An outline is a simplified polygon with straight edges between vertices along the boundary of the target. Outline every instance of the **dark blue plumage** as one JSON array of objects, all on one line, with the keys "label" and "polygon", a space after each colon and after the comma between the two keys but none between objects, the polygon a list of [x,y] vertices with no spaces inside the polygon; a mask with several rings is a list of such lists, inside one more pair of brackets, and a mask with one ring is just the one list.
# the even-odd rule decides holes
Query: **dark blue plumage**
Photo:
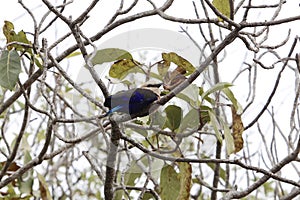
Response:
[{"label": "dark blue plumage", "polygon": [[120,112],[130,114],[131,117],[140,117],[145,116],[149,114],[149,110],[153,102],[159,99],[159,94],[156,93],[149,89],[139,88],[135,88],[137,89],[133,89],[125,91],[120,92],[110,96],[109,97],[105,99],[104,106],[109,108],[110,109],[107,113],[106,115],[108,115],[114,112]]}]

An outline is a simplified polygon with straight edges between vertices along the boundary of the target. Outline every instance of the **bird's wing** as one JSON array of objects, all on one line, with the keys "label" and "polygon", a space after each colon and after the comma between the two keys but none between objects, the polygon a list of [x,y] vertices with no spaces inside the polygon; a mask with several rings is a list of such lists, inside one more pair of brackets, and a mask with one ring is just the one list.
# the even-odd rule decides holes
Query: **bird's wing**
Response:
[{"label": "bird's wing", "polygon": [[131,98],[132,99],[136,101],[134,102],[150,102],[154,101],[158,99],[158,95],[154,92],[153,91],[148,89],[143,89],[139,88],[135,90]]},{"label": "bird's wing", "polygon": [[129,112],[131,114],[140,112],[144,109],[148,107],[153,102],[159,98],[157,94],[156,93],[152,91],[147,89],[137,88],[138,89],[134,89],[120,92],[108,97],[105,101],[104,105],[110,109],[106,115],[109,115],[110,113],[117,112],[123,112],[127,113]]}]

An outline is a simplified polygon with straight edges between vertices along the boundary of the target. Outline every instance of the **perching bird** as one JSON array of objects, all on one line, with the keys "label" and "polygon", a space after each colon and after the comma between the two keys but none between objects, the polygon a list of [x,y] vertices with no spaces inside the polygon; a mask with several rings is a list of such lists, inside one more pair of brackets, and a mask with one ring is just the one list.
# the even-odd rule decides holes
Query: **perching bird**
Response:
[{"label": "perching bird", "polygon": [[126,91],[122,91],[110,96],[109,97],[105,99],[104,106],[109,108],[109,110],[106,114],[106,116],[114,112],[120,112],[129,114],[132,118],[145,116],[149,114],[149,110],[153,102],[159,99],[160,95],[160,90],[157,88],[163,84],[149,84],[141,88],[131,89]]}]

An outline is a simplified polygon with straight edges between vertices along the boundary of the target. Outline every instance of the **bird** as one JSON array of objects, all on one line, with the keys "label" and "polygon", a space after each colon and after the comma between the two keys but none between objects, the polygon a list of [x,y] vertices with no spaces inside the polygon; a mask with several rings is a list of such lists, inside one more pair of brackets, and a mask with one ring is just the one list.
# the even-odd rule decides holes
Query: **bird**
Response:
[{"label": "bird", "polygon": [[104,115],[107,116],[113,113],[117,112],[129,114],[132,118],[139,117],[147,116],[151,107],[152,103],[160,98],[160,92],[159,88],[162,84],[163,83],[160,83],[156,84],[147,84],[140,88],[131,89],[126,91],[122,91],[115,94],[109,96],[105,99],[104,106],[109,108],[109,111]]}]

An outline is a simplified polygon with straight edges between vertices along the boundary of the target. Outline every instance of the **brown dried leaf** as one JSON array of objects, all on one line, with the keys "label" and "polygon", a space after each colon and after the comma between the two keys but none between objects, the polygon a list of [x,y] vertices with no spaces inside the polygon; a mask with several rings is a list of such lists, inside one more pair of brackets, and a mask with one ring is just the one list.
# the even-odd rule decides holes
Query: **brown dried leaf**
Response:
[{"label": "brown dried leaf", "polygon": [[[7,170],[9,172],[14,172],[21,168],[16,162],[12,162],[9,166]],[[6,161],[2,161],[4,162],[0,162],[1,169],[6,163]]]},{"label": "brown dried leaf", "polygon": [[187,73],[185,69],[178,66],[175,70],[171,72],[167,72],[165,76],[163,81],[164,83],[164,89],[168,90],[172,90],[173,89],[185,80],[186,78],[183,74]]},{"label": "brown dried leaf", "polygon": [[178,66],[177,67],[175,70],[176,71],[179,73],[184,75],[185,73],[186,75],[186,69],[182,68],[184,67]]},{"label": "brown dried leaf", "polygon": [[237,114],[237,113],[233,105],[231,106],[232,114],[232,133],[234,141],[235,149],[235,153],[239,152],[243,147],[243,141],[242,134],[244,130],[243,121],[242,123],[241,115]]}]

